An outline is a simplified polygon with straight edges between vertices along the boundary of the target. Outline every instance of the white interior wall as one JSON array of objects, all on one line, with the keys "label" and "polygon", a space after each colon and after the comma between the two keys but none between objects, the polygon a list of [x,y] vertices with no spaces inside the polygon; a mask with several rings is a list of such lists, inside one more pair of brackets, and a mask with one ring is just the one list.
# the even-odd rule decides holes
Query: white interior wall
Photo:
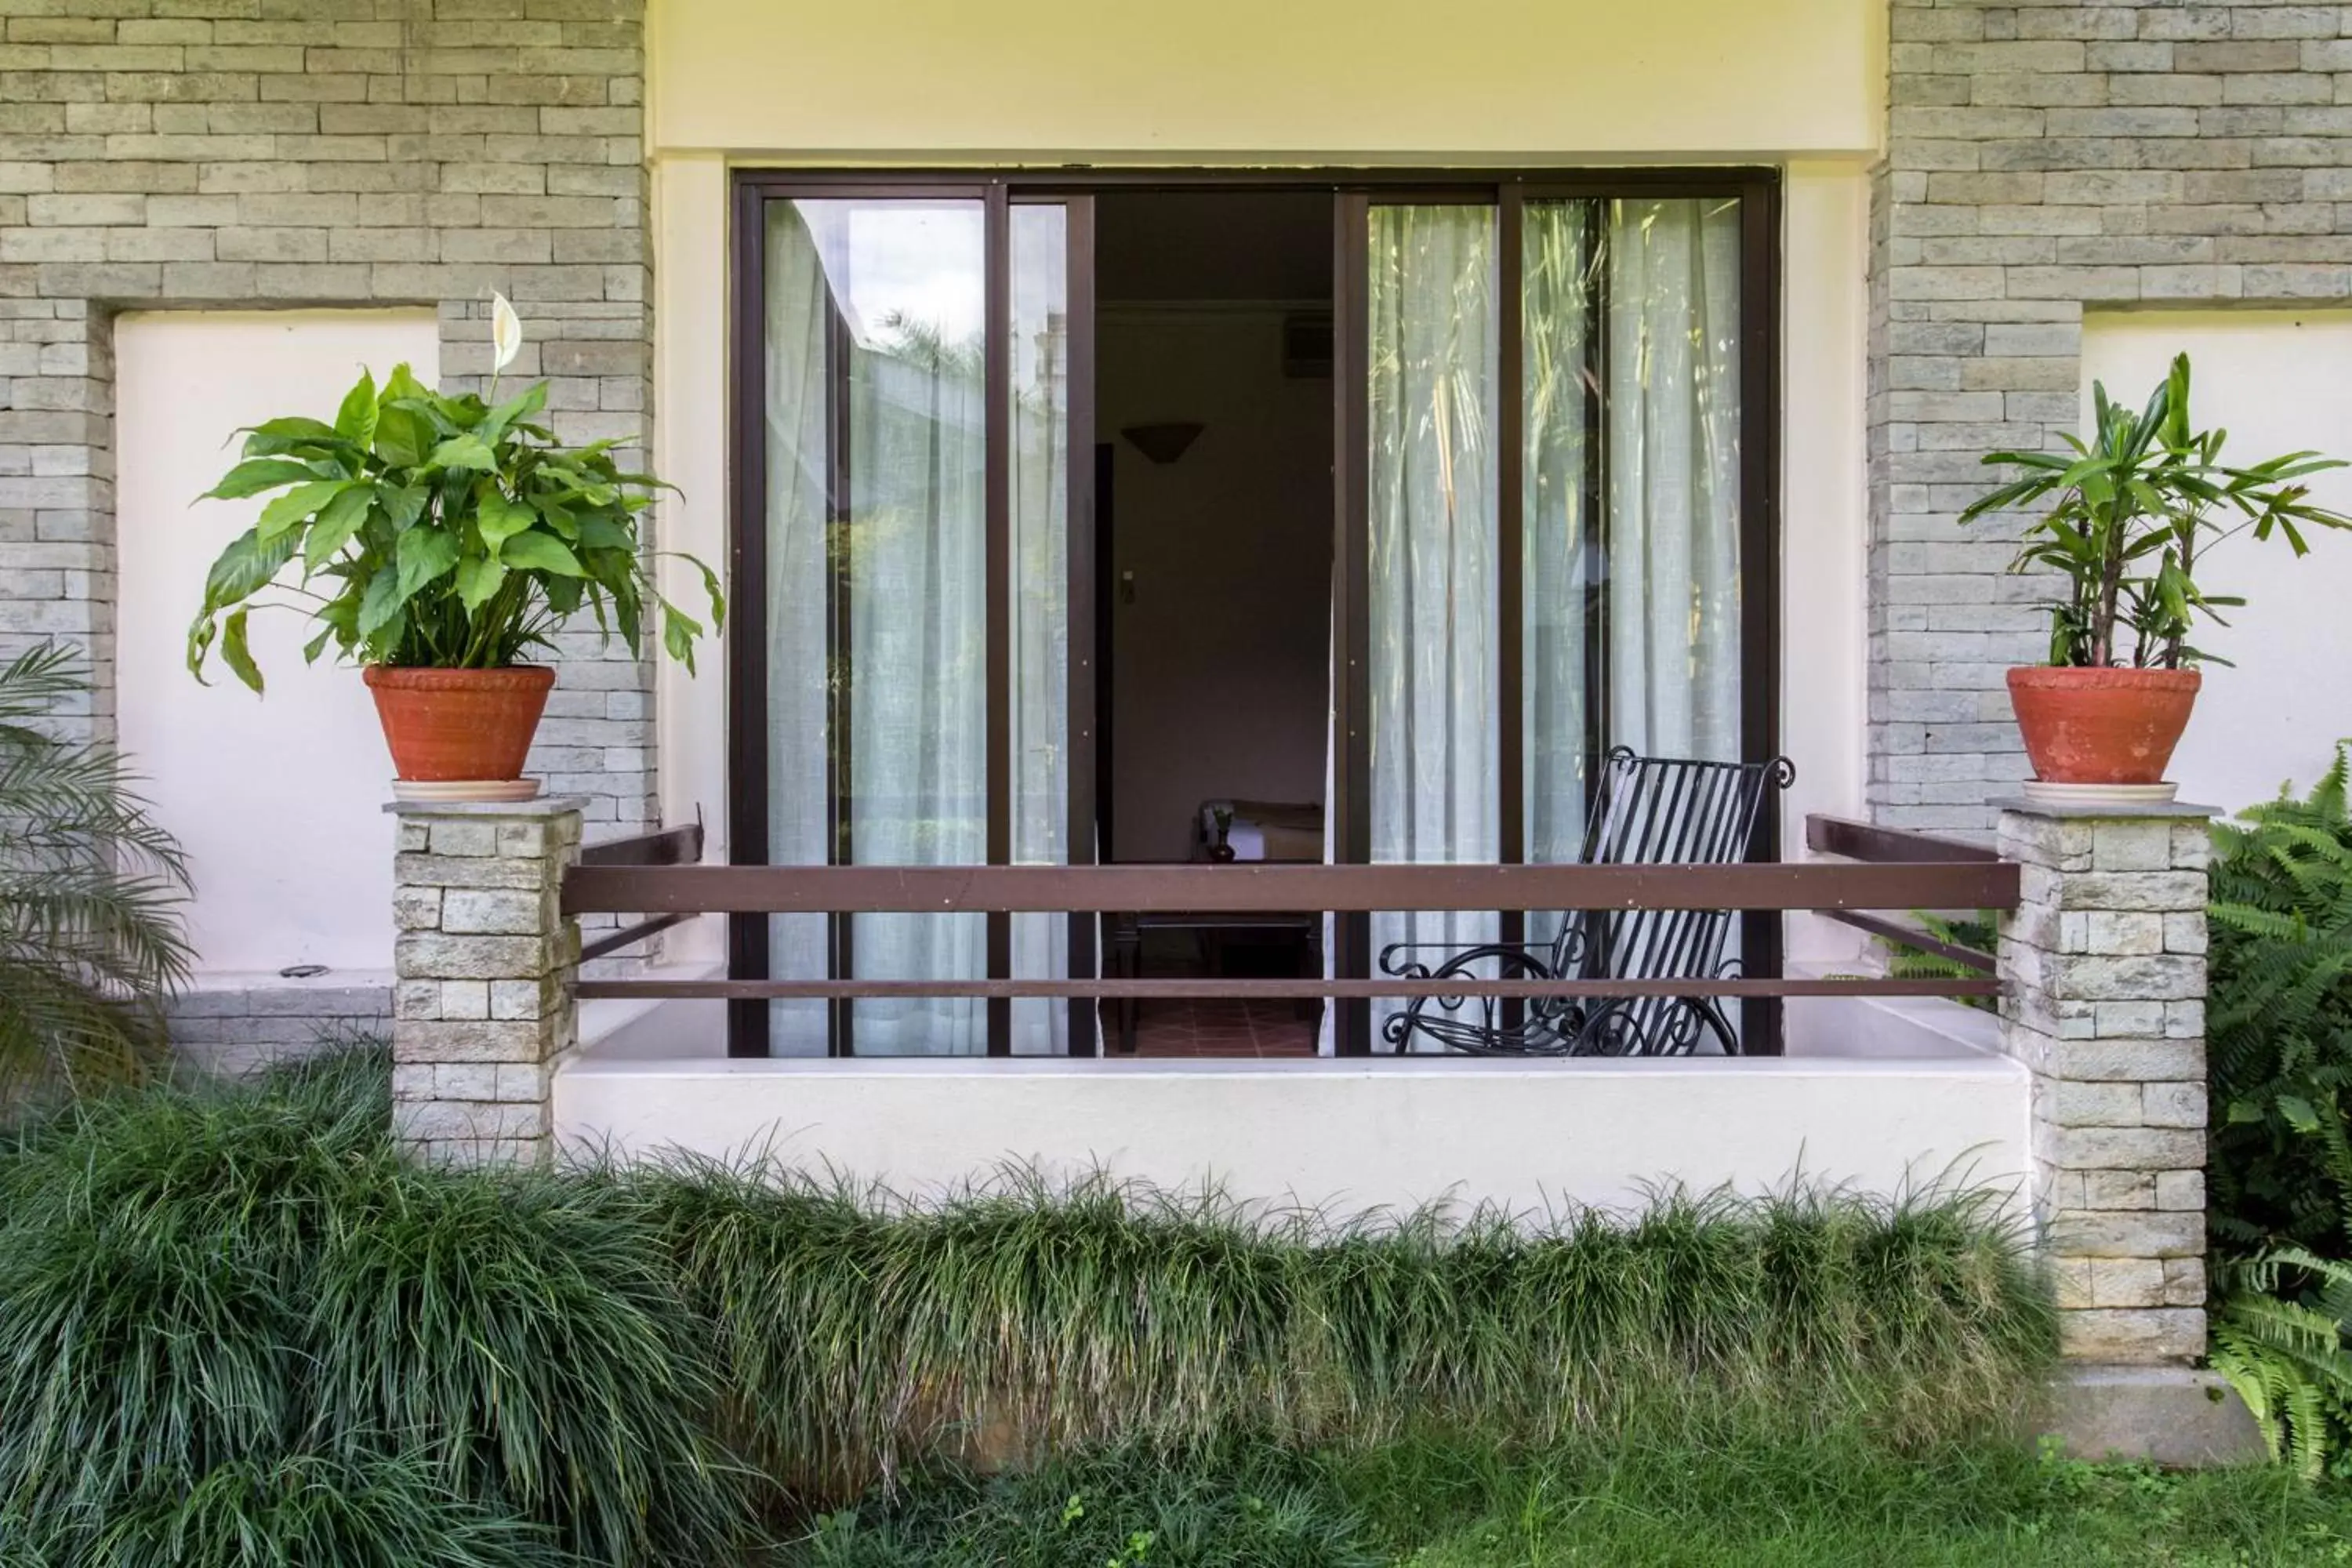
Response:
[{"label": "white interior wall", "polygon": [[[1191,852],[1192,818],[1202,800],[1222,796],[1301,803],[1322,798],[1328,722],[1331,381],[1283,375],[1280,308],[1106,310],[1097,347],[1099,437],[1113,445],[1115,533],[1113,793],[1118,859],[1183,860]],[[1204,431],[1177,462],[1157,465],[1118,435],[1124,426],[1178,419],[1201,421]]]},{"label": "white interior wall", "polygon": [[[2203,689],[2171,771],[2185,798],[2232,811],[2275,795],[2284,781],[2304,791],[2332,760],[2336,740],[2352,737],[2352,707],[2344,673],[2352,664],[2352,534],[2314,531],[2310,555],[2298,561],[2281,539],[2257,545],[2248,535],[2218,547],[2196,574],[2207,592],[2246,596],[2244,609],[2225,612],[2232,624],[2205,628],[2192,640],[2234,666],[2206,665]],[[2352,459],[2352,311],[2253,310],[2191,312],[2141,310],[2089,312],[2084,337],[2084,427],[2088,425],[2092,382],[2104,380],[2111,395],[2137,407],[2163,376],[2173,355],[2186,351],[2192,362],[2191,414],[2197,426],[2228,431],[2223,460],[2250,463],[2303,448]],[[2308,482],[2317,503],[2352,513],[2352,468],[2315,475]]]},{"label": "white interior wall", "polygon": [[382,810],[393,773],[372,703],[355,670],[325,661],[307,668],[299,651],[312,631],[305,616],[256,613],[249,639],[268,690],[257,698],[215,659],[206,688],[184,668],[184,642],[212,559],[257,517],[262,500],[189,503],[236,462],[237,427],[295,412],[329,419],[363,365],[382,378],[404,360],[428,384],[438,376],[437,325],[431,310],[128,313],[116,321],[119,735],[161,820],[187,847],[196,888],[190,928],[205,978],[320,963],[340,972],[389,970],[392,953],[393,822]]}]

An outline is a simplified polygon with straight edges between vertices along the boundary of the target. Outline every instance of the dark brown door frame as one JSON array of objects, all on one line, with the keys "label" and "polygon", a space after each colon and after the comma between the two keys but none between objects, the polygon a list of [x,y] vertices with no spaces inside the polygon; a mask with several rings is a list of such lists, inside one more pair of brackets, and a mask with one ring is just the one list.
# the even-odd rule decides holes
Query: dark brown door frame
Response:
[{"label": "dark brown door frame", "polygon": [[[767,595],[765,419],[765,193],[758,184],[739,181],[732,193],[730,374],[729,591],[735,609],[726,631],[729,779],[729,862],[733,865],[760,865],[768,861],[768,690],[765,601]],[[739,914],[729,916],[729,974],[736,979],[771,978],[768,918]],[[770,1054],[770,1005],[758,999],[728,1002],[727,1053],[731,1057],[763,1058]]]},{"label": "dark brown door frame", "polygon": [[[1334,196],[1335,562],[1333,591],[1335,796],[1329,808],[1338,858],[1370,862],[1368,476],[1359,461],[1368,437],[1368,219],[1371,201],[1481,202],[1498,207],[1503,322],[1499,494],[1500,782],[1504,860],[1519,859],[1524,843],[1521,609],[1523,398],[1518,230],[1525,200],[1719,195],[1741,200],[1741,752],[1752,762],[1776,754],[1780,732],[1780,172],[1769,168],[1461,171],[1323,169],[1296,170],[919,172],[738,170],[734,178],[731,570],[738,610],[729,633],[730,861],[763,864],[767,841],[763,383],[763,203],[790,195],[982,199],[989,205],[990,861],[1010,849],[1003,681],[1011,636],[1008,454],[1009,297],[1008,203],[1118,189],[1282,188],[1327,191]],[[1090,202],[1072,200],[1070,229],[1070,794],[1067,846],[1074,865],[1096,858],[1097,677],[1093,486],[1093,230]],[[751,980],[768,976],[766,917],[737,915],[730,923],[730,974]],[[1336,920],[1333,973],[1346,979],[1370,975],[1370,917],[1358,912]],[[1779,973],[1782,939],[1779,917],[1764,911],[1743,918],[1743,957],[1749,973]],[[730,1054],[768,1054],[765,1004],[730,1004]],[[1780,1037],[1778,999],[1744,1000],[1742,1032],[1751,1052],[1778,1054]],[[1336,1043],[1342,1055],[1370,1051],[1369,1003],[1340,998]],[[1091,917],[1071,917],[1070,963],[1091,965],[1097,933]],[[1072,1052],[1093,1050],[1094,1013],[1074,1002],[1069,1021]],[[990,1054],[1009,1051],[1009,1012],[991,1004]],[[991,923],[990,976],[1009,968],[1009,941]],[[1765,822],[1751,858],[1778,858],[1778,822]]]}]

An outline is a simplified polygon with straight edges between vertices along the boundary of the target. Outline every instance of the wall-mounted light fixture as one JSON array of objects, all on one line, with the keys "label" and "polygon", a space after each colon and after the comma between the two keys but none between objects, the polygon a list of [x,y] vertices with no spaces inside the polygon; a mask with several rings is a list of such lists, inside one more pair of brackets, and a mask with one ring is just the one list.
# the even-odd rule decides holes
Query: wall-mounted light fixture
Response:
[{"label": "wall-mounted light fixture", "polygon": [[1179,459],[1202,432],[1204,426],[1199,422],[1167,422],[1123,427],[1119,434],[1151,462],[1161,465],[1171,464]]}]

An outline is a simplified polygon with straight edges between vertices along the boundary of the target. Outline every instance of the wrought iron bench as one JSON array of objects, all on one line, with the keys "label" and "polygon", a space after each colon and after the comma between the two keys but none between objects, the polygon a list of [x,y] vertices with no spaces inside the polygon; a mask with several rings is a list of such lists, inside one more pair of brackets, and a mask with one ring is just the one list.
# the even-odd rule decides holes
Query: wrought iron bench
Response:
[{"label": "wrought iron bench", "polygon": [[[1793,779],[1794,766],[1784,757],[1756,764],[1643,757],[1619,746],[1604,758],[1580,858],[1587,864],[1727,864],[1747,859],[1760,821]],[[1385,1021],[1382,1036],[1401,1053],[1421,1037],[1448,1050],[1484,1055],[1689,1055],[1710,1035],[1726,1054],[1738,1054],[1739,1039],[1714,998],[1669,996],[1535,998],[1511,1008],[1501,998],[1421,997]],[[1383,948],[1379,963],[1385,975],[1416,979],[1706,979],[1736,973],[1738,961],[1724,957],[1733,911],[1719,909],[1570,911],[1561,915],[1559,934],[1549,942],[1492,943],[1459,950],[1444,943],[1395,943]],[[1435,962],[1412,956],[1434,948],[1447,952]]]}]

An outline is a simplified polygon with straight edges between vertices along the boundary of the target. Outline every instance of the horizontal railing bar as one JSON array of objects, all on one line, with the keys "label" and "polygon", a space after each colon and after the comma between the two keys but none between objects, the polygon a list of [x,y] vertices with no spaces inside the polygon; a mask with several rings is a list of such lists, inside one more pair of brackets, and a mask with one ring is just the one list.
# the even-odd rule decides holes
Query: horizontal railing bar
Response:
[{"label": "horizontal railing bar", "polygon": [[688,913],[673,912],[640,921],[583,944],[578,960],[583,963],[606,955],[693,918]]},{"label": "horizontal railing bar", "polygon": [[1572,997],[1703,996],[1738,997],[1999,995],[1999,981],[1812,977],[1637,980],[1349,979],[1306,977],[1290,979],[1133,978],[911,980],[849,979],[829,980],[676,979],[583,980],[576,986],[582,999],[688,999],[936,998],[1269,999],[1452,997]]},{"label": "horizontal railing bar", "polygon": [[1412,910],[1679,909],[1797,910],[2013,908],[2019,900],[2018,867],[1997,861],[1889,864],[1781,863],[1717,865],[1257,865],[927,868],[697,866],[669,868],[577,866],[565,875],[565,912],[755,912],[1408,911]]},{"label": "horizontal railing bar", "polygon": [[1840,910],[1823,911],[1824,917],[1888,941],[1897,942],[1975,971],[1990,973],[1997,970],[1997,960],[1993,955],[1939,939],[1926,931],[1871,914]]},{"label": "horizontal railing bar", "polygon": [[698,863],[703,853],[704,833],[699,822],[582,846],[579,865],[604,868],[673,867]]},{"label": "horizontal railing bar", "polygon": [[1867,863],[1907,863],[1998,864],[1997,850],[1954,838],[1820,814],[1806,816],[1806,843],[1811,850]]}]

